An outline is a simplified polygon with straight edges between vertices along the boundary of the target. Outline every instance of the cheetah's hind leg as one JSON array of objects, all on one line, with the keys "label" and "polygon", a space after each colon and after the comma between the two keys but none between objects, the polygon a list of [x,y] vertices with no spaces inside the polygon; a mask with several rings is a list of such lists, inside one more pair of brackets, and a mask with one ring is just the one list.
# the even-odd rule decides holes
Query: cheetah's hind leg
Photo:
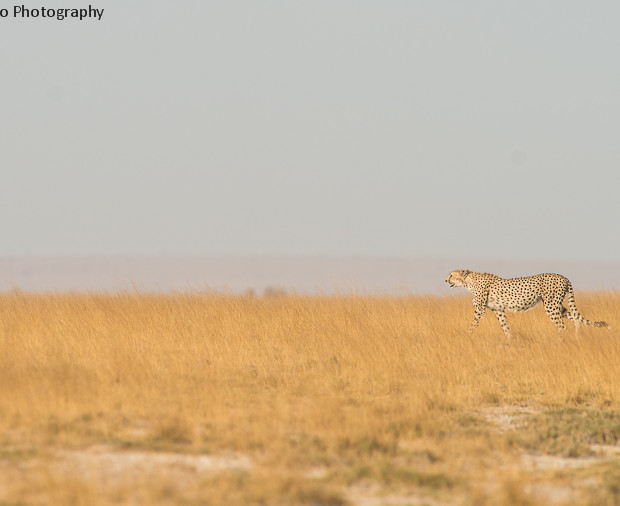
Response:
[{"label": "cheetah's hind leg", "polygon": [[580,325],[581,323],[579,319],[578,314],[574,314],[574,313],[563,306],[561,306],[561,314],[562,318],[567,318],[573,322],[575,328],[575,332],[578,334],[580,329]]},{"label": "cheetah's hind leg", "polygon": [[544,303],[544,307],[547,314],[558,331],[559,332],[565,329],[562,319],[564,317],[564,313],[567,311],[562,304],[554,304],[552,300]]}]

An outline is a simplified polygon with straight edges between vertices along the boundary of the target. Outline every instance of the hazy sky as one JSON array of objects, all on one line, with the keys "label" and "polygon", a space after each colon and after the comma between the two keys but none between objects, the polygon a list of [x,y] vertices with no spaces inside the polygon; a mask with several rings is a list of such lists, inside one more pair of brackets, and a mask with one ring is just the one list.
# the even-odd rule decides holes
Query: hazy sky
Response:
[{"label": "hazy sky", "polygon": [[[620,3],[613,1],[275,1],[91,1],[92,6],[105,9],[102,20],[15,19],[8,1],[9,15],[0,20],[0,171],[0,255],[248,255],[467,256],[523,259],[620,260],[619,216],[620,146]],[[85,2],[23,1],[27,8],[84,7]]]}]

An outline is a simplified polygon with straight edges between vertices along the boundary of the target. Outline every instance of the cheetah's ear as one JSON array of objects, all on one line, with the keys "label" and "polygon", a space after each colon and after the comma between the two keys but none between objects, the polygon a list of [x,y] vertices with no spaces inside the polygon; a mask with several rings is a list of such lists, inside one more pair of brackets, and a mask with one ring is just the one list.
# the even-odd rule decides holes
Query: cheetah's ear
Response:
[{"label": "cheetah's ear", "polygon": [[462,273],[463,273],[463,277],[464,277],[471,273],[473,271],[469,270],[463,270]]}]

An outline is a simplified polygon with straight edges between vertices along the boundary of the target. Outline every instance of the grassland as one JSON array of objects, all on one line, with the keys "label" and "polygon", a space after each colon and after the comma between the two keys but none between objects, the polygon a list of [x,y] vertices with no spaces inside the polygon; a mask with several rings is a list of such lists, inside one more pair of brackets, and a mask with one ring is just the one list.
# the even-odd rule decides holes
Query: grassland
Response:
[{"label": "grassland", "polygon": [[585,318],[608,320],[614,330],[584,328],[577,337],[571,327],[559,336],[541,308],[509,317],[515,336],[509,344],[494,317],[487,314],[473,337],[466,333],[472,311],[469,297],[309,296],[275,294],[271,297],[197,293],[164,295],[137,293],[101,294],[32,294],[13,292],[0,295],[0,504],[331,504],[469,504],[620,504],[620,334],[620,293],[577,293],[577,304]]}]

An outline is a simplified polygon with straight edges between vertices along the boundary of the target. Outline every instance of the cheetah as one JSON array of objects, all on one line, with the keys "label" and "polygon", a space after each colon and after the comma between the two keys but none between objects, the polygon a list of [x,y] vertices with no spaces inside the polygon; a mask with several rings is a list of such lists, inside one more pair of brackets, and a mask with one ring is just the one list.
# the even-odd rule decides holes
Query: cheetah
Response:
[{"label": "cheetah", "polygon": [[[559,274],[545,273],[532,276],[507,279],[501,278],[493,274],[473,272],[469,270],[455,270],[450,273],[446,280],[450,287],[463,287],[473,293],[474,316],[469,329],[470,334],[477,327],[487,308],[492,309],[508,339],[511,335],[505,312],[510,311],[516,312],[529,310],[542,300],[546,312],[559,332],[565,328],[562,318],[569,318],[578,330],[580,324],[599,327],[611,328],[605,321],[590,321],[584,318],[577,310],[572,285],[567,278]],[[568,296],[569,311],[563,306],[564,296]]]}]

